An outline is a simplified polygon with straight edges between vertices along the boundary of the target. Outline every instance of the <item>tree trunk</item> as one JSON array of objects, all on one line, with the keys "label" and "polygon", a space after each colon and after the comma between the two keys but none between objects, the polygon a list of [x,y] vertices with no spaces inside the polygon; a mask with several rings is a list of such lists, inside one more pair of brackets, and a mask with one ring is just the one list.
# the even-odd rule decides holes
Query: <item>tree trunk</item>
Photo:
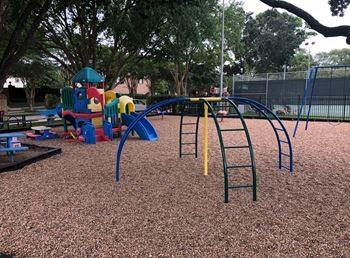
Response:
[{"label": "tree trunk", "polygon": [[5,83],[7,78],[6,79],[5,73],[4,75],[0,77],[0,93],[4,92],[3,91],[3,87]]},{"label": "tree trunk", "polygon": [[175,84],[175,92],[177,96],[181,96],[182,95],[182,91],[181,80],[179,78],[179,64],[176,64],[175,66],[175,70],[172,72],[171,73],[173,77]]},{"label": "tree trunk", "polygon": [[26,97],[28,105],[29,105],[29,109],[30,111],[34,111],[35,99],[35,88],[26,87],[25,90]]},{"label": "tree trunk", "polygon": [[155,93],[155,89],[154,84],[152,84],[151,78],[145,78],[146,82],[146,85],[149,90],[150,95],[153,96]]}]

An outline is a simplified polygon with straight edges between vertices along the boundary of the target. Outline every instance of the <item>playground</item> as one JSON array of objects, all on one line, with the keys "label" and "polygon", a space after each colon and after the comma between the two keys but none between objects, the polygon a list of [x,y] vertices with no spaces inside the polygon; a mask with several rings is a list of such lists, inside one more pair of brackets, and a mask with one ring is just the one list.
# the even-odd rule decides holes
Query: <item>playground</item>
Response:
[{"label": "playground", "polygon": [[[142,141],[136,136],[129,136],[124,148],[121,164],[121,179],[119,183],[115,182],[115,155],[120,139],[90,145],[78,141],[73,143],[57,139],[35,143],[39,145],[62,148],[61,154],[27,166],[15,172],[0,173],[1,188],[0,195],[1,220],[0,225],[0,250],[21,257],[58,256],[97,256],[101,257],[124,256],[222,256],[349,256],[350,228],[350,204],[348,187],[350,179],[350,146],[347,141],[350,137],[350,124],[343,123],[336,126],[325,122],[309,122],[309,131],[299,130],[297,138],[292,139],[294,154],[294,174],[278,168],[278,151],[274,132],[267,121],[256,119],[246,119],[254,149],[257,179],[257,202],[252,201],[252,189],[237,189],[229,191],[229,204],[224,203],[222,160],[218,136],[213,120],[209,118],[209,159],[208,176],[203,176],[203,118],[200,119],[198,157],[188,156],[179,157],[179,130],[180,116],[165,116],[163,120],[158,117],[147,118],[156,129],[159,137],[158,141]],[[244,183],[251,178],[251,170],[234,170],[229,178],[231,182]],[[245,139],[244,134],[226,134],[229,139],[243,145]],[[296,123],[292,121],[284,121],[286,128],[291,135]],[[232,128],[231,119],[226,118],[219,124],[224,128]],[[246,161],[245,153],[241,151],[233,156],[238,161]],[[195,117],[184,117],[190,121],[196,121]],[[55,128],[60,132],[64,128]]]}]

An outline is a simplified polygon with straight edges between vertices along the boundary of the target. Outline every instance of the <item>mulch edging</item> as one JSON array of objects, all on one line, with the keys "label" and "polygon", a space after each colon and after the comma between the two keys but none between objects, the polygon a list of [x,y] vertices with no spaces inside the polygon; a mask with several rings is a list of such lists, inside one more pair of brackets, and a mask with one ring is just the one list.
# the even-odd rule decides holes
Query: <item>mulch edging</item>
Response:
[{"label": "mulch edging", "polygon": [[12,163],[2,164],[0,164],[0,173],[4,172],[17,170],[22,168],[28,165],[36,162],[40,160],[46,159],[54,155],[60,154],[62,152],[61,148],[47,147],[40,146],[32,144],[22,144],[22,146],[29,147],[29,151],[34,149],[38,150],[39,149],[43,151],[44,151],[44,153],[40,153],[31,157],[21,160],[16,161]]}]

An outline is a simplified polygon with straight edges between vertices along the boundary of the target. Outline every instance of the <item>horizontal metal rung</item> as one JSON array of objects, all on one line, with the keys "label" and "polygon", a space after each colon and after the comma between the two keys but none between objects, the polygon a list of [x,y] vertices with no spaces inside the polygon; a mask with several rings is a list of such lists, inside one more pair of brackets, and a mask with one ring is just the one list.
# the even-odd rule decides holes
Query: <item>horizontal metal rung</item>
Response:
[{"label": "horizontal metal rung", "polygon": [[281,131],[285,131],[283,129],[279,128],[275,128],[275,129]]},{"label": "horizontal metal rung", "polygon": [[236,186],[228,186],[229,189],[246,188],[251,188],[254,186],[252,185],[238,185]]},{"label": "horizontal metal rung", "polygon": [[181,145],[188,145],[197,144],[194,142],[195,143],[190,142],[186,143],[181,143]]},{"label": "horizontal metal rung", "polygon": [[289,142],[282,140],[279,141],[283,143],[289,144]]},{"label": "horizontal metal rung", "polygon": [[290,167],[287,167],[283,165],[281,165],[281,168],[286,168],[284,169],[290,170]]},{"label": "horizontal metal rung", "polygon": [[239,168],[248,168],[253,166],[251,165],[235,165],[233,166],[227,166],[228,169]]},{"label": "horizontal metal rung", "polygon": [[240,129],[221,129],[220,131],[224,132],[227,131],[244,131],[244,129],[242,128],[238,128]]},{"label": "horizontal metal rung", "polygon": [[245,148],[249,148],[249,146],[224,146],[225,149],[234,149]]},{"label": "horizontal metal rung", "polygon": [[182,133],[180,134],[187,135],[192,135],[197,134],[195,132],[191,133],[193,132],[185,132],[187,133]]},{"label": "horizontal metal rung", "polygon": [[281,153],[281,155],[289,157],[291,156],[289,154]]}]

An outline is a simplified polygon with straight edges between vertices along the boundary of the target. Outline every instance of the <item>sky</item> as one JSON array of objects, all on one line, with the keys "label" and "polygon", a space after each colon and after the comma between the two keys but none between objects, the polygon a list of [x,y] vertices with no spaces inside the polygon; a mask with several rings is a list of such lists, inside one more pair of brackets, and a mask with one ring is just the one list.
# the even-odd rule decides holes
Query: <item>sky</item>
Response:
[{"label": "sky", "polygon": [[[350,6],[346,11],[344,16],[340,17],[332,16],[330,10],[328,3],[328,0],[285,0],[303,9],[308,12],[312,15],[324,25],[329,26],[350,25]],[[319,52],[329,51],[333,49],[349,48],[350,46],[345,43],[345,37],[338,37],[326,38],[319,34],[317,36],[311,37],[305,42],[316,42],[312,45],[311,43],[307,48],[304,43],[300,46],[313,54],[313,55]],[[271,8],[258,0],[242,0],[243,6],[245,11],[249,11],[257,14]],[[283,9],[278,9],[283,11]]]}]

